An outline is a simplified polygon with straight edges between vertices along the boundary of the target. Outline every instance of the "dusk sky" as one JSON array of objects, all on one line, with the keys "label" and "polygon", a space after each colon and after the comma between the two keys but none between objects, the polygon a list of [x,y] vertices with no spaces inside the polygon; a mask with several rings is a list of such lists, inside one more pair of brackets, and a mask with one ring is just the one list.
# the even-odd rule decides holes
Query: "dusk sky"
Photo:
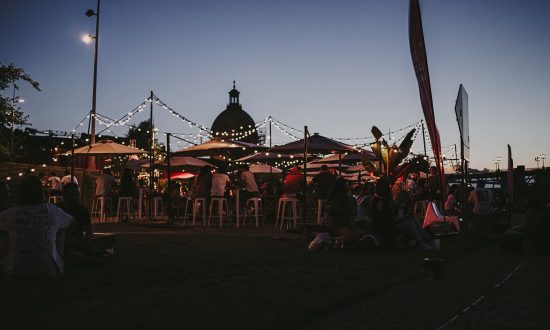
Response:
[{"label": "dusk sky", "polygon": [[[408,1],[247,1],[103,0],[101,5],[97,112],[117,119],[147,98],[150,90],[182,115],[209,127],[228,102],[228,93],[236,79],[243,107],[257,122],[270,115],[296,129],[308,124],[310,131],[333,137],[367,137],[373,124],[385,131],[402,128],[423,118],[408,42]],[[453,105],[461,82],[469,93],[471,157],[471,168],[492,168],[495,156],[503,156],[501,167],[505,168],[506,144],[511,144],[516,165],[536,166],[534,158],[542,153],[550,155],[550,102],[547,98],[550,90],[550,1],[478,1],[425,0],[420,2],[430,71],[435,114],[444,147],[460,141]],[[92,107],[93,45],[81,42],[82,34],[94,34],[95,18],[87,18],[83,12],[96,6],[96,0],[5,0],[0,11],[0,63],[21,66],[41,84],[42,92],[38,94],[22,83],[20,94],[26,101],[22,108],[35,128],[71,131]],[[162,131],[197,133],[159,107],[155,125]],[[418,138],[412,151],[422,151],[422,140]],[[148,116],[143,112],[134,120],[136,124]],[[289,141],[281,136],[273,142]]]}]

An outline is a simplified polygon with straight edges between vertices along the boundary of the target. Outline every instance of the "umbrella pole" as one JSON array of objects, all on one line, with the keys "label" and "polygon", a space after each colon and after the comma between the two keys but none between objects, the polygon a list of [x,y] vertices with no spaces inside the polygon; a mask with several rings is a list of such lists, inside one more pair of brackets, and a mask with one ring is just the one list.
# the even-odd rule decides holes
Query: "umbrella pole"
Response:
[{"label": "umbrella pole", "polygon": [[303,203],[302,218],[302,222],[305,228],[306,221],[307,203],[307,162],[308,144],[307,140],[308,130],[307,126],[304,126],[304,163],[303,184],[303,189],[302,187],[303,195]]},{"label": "umbrella pole", "polygon": [[153,91],[151,91],[150,98],[150,116],[149,120],[150,132],[150,146],[149,150],[150,156],[149,181],[149,186],[148,207],[148,211],[149,219],[152,219],[153,214],[152,213],[152,208],[153,206],[152,202],[154,186],[154,140],[153,116]]},{"label": "umbrella pole", "polygon": [[166,134],[167,155],[166,153],[167,170],[168,184],[167,188],[168,192],[167,206],[168,212],[167,210],[168,218],[168,224],[173,224],[172,211],[172,193],[171,174],[170,143],[170,133]]},{"label": "umbrella pole", "polygon": [[71,157],[71,183],[75,182],[74,181],[74,149],[75,139],[75,135],[76,134],[72,133],[72,140]]},{"label": "umbrella pole", "polygon": [[339,158],[339,174],[341,177],[342,167],[342,154],[340,153],[338,154]]}]

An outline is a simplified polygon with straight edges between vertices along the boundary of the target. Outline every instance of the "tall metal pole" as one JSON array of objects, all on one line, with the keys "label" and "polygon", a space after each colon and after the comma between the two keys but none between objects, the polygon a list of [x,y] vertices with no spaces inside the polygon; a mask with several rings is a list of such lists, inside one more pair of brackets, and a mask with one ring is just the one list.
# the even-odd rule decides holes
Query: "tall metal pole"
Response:
[{"label": "tall metal pole", "polygon": [[308,127],[304,125],[304,163],[303,184],[303,189],[302,187],[303,195],[302,197],[303,199],[302,222],[304,226],[304,228],[306,223],[307,203],[307,166],[308,142],[307,138],[308,132]]},{"label": "tall metal pole", "polygon": [[150,144],[149,153],[150,157],[149,178],[149,201],[148,206],[149,218],[152,219],[152,207],[154,184],[154,133],[153,110],[153,99],[154,95],[152,90],[151,90],[149,102],[150,102],[150,116],[149,120],[150,132]]},{"label": "tall metal pole", "polygon": [[71,149],[71,183],[74,183],[74,154],[75,138],[75,134],[73,131],[72,135],[71,144],[72,142]]},{"label": "tall metal pole", "polygon": [[15,97],[17,85],[15,83],[15,79],[13,82],[13,93],[12,102],[11,121],[11,132],[10,149],[10,153],[13,153],[14,148],[14,127],[15,113],[16,97]]},{"label": "tall metal pole", "polygon": [[[94,62],[93,85],[92,106],[90,118],[91,126],[91,133],[90,144],[95,144],[96,122],[96,115],[97,85],[97,78],[98,56],[98,51],[99,29],[100,3],[100,0],[97,0],[97,8],[95,12],[96,20],[96,29],[94,39],[95,39],[94,56]],[[88,160],[90,169],[95,169],[96,166],[95,161],[95,157],[91,156]]]},{"label": "tall metal pole", "polygon": [[[273,147],[272,146],[272,126],[271,117],[270,115],[268,119],[269,121],[269,148]],[[270,162],[268,162],[270,167],[270,179],[271,181],[271,176],[273,173],[273,168],[275,161],[273,160]]]},{"label": "tall metal pole", "polygon": [[171,165],[170,138],[170,133],[166,133],[166,145],[167,151],[166,155],[167,169],[167,174],[168,184],[167,188],[168,192],[167,206],[168,210],[167,212],[168,216],[168,224],[173,224],[172,211],[172,194],[171,173]]},{"label": "tall metal pole", "polygon": [[424,122],[422,119],[421,123],[422,127],[423,140],[424,154],[426,157],[427,155],[426,143],[425,132]]},{"label": "tall metal pole", "polygon": [[269,146],[271,149],[272,145],[272,128],[271,115],[269,118]]}]

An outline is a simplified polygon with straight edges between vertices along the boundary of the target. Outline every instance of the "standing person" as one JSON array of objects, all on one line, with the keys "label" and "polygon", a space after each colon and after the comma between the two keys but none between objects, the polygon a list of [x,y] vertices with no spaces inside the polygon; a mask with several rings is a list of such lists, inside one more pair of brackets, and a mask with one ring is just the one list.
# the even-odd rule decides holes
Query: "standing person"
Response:
[{"label": "standing person", "polygon": [[18,205],[0,213],[0,231],[7,231],[9,238],[9,244],[6,258],[3,269],[8,277],[33,278],[47,278],[54,279],[61,278],[64,273],[64,266],[62,255],[64,240],[63,230],[69,227],[73,221],[73,218],[55,205],[44,202],[41,181],[35,176],[27,176],[21,181]]},{"label": "standing person", "polygon": [[450,186],[449,193],[446,200],[445,205],[445,214],[448,215],[458,215],[458,209],[457,211],[458,203],[458,194],[459,186],[456,184],[454,184]]},{"label": "standing person", "polygon": [[[69,171],[65,171],[64,174],[65,175],[61,178],[61,182],[62,186],[64,186],[69,183],[71,182],[71,174]],[[72,182],[76,184],[78,186],[79,184],[77,179],[76,176],[73,176],[72,178]]]},{"label": "standing person", "polygon": [[397,206],[392,199],[388,181],[386,177],[382,177],[376,182],[375,194],[372,199],[369,217],[372,219],[371,229],[376,234],[376,238],[379,238],[388,243],[393,242],[393,239],[397,236],[399,232],[395,226],[394,220],[397,213]]},{"label": "standing person", "polygon": [[303,177],[300,172],[301,172],[299,167],[293,167],[289,172],[284,181],[284,197],[291,198],[297,197],[297,194],[301,192],[303,184]]},{"label": "standing person", "polygon": [[240,182],[245,188],[242,192],[241,199],[245,201],[251,198],[256,197],[260,197],[260,193],[254,175],[250,170],[249,165],[245,165],[244,169],[240,174]]},{"label": "standing person", "polygon": [[50,195],[53,196],[61,196],[62,194],[62,186],[61,179],[58,177],[56,172],[51,172],[51,176],[49,177],[48,182],[50,189]]},{"label": "standing person", "polygon": [[442,194],[442,190],[436,166],[432,166],[429,171],[429,174],[426,182],[425,189],[426,187],[427,199],[430,201],[441,201]]},{"label": "standing person", "polygon": [[336,179],[335,175],[329,171],[328,165],[322,165],[320,169],[320,173],[319,173],[313,177],[312,182],[316,184],[316,191],[317,199],[321,199],[325,200],[327,199],[332,185]]},{"label": "standing person", "polygon": [[479,181],[476,186],[476,189],[471,192],[468,198],[468,202],[474,206],[472,211],[474,224],[480,229],[484,229],[492,232],[492,225],[494,210],[494,202],[493,195],[491,190],[485,188],[485,181]]},{"label": "standing person", "polygon": [[225,167],[220,166],[212,176],[212,183],[210,193],[210,197],[227,197],[227,189],[231,184],[231,182]]}]

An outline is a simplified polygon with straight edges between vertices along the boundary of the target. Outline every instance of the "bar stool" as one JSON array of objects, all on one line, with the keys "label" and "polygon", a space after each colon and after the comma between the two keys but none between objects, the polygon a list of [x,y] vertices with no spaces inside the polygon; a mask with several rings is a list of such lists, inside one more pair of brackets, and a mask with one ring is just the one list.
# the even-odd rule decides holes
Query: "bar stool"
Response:
[{"label": "bar stool", "polygon": [[[119,197],[118,201],[117,210],[117,218],[119,222],[121,221],[123,216],[126,216],[127,219],[130,218],[132,209],[133,198],[131,197]],[[122,213],[121,211],[122,208]]]},{"label": "bar stool", "polygon": [[63,197],[61,196],[49,196],[48,201],[49,203],[54,204],[58,204],[56,203],[61,202],[63,201]]},{"label": "bar stool", "polygon": [[[162,215],[164,212],[163,198],[159,196],[153,198],[153,218],[156,219],[158,215]],[[159,211],[160,209],[160,213]]]},{"label": "bar stool", "polygon": [[193,206],[194,204],[192,198],[188,197],[186,197],[185,201],[184,212],[183,221],[184,225],[187,221],[188,217],[188,211],[191,205],[191,214],[193,214]]},{"label": "bar stool", "polygon": [[317,224],[321,225],[321,217],[323,213],[323,207],[327,202],[327,200],[325,199],[318,199],[317,202]]},{"label": "bar stool", "polygon": [[[281,197],[278,204],[277,217],[275,227],[277,228],[280,218],[280,227],[282,231],[286,219],[293,222],[293,228],[295,228],[299,217],[298,209],[299,199],[295,198],[291,198]],[[289,208],[287,208],[287,204],[291,204]],[[288,222],[286,227],[289,228]]]},{"label": "bar stool", "polygon": [[[264,217],[263,210],[262,199],[258,197],[255,197],[247,199],[246,203],[246,207],[252,206],[254,209],[254,215],[256,222],[256,227],[259,227],[259,219],[261,216],[262,222],[263,225],[264,221]],[[248,212],[246,211],[245,210],[245,215],[243,221],[243,225],[246,225],[246,220],[248,216]]]},{"label": "bar stool", "polygon": [[207,212],[206,206],[207,200],[207,198],[200,198],[198,197],[194,199],[193,203],[192,220],[192,224],[195,225],[196,223],[196,219],[199,208],[203,208],[201,214],[199,214],[200,218],[201,216],[203,221],[203,226],[206,226]]},{"label": "bar stool", "polygon": [[[208,220],[207,227],[208,227],[212,218],[219,218],[220,228],[222,228],[223,224],[223,219],[225,216],[228,220],[229,218],[229,211],[227,199],[224,197],[211,197],[210,203]],[[215,210],[217,211],[217,216],[216,214]],[[224,217],[224,211],[226,212]],[[216,210],[215,209],[217,206],[217,210]]]},{"label": "bar stool", "polygon": [[99,223],[103,223],[106,222],[106,200],[109,198],[105,196],[97,196],[93,202],[92,206],[91,217],[97,216],[98,218]]}]

